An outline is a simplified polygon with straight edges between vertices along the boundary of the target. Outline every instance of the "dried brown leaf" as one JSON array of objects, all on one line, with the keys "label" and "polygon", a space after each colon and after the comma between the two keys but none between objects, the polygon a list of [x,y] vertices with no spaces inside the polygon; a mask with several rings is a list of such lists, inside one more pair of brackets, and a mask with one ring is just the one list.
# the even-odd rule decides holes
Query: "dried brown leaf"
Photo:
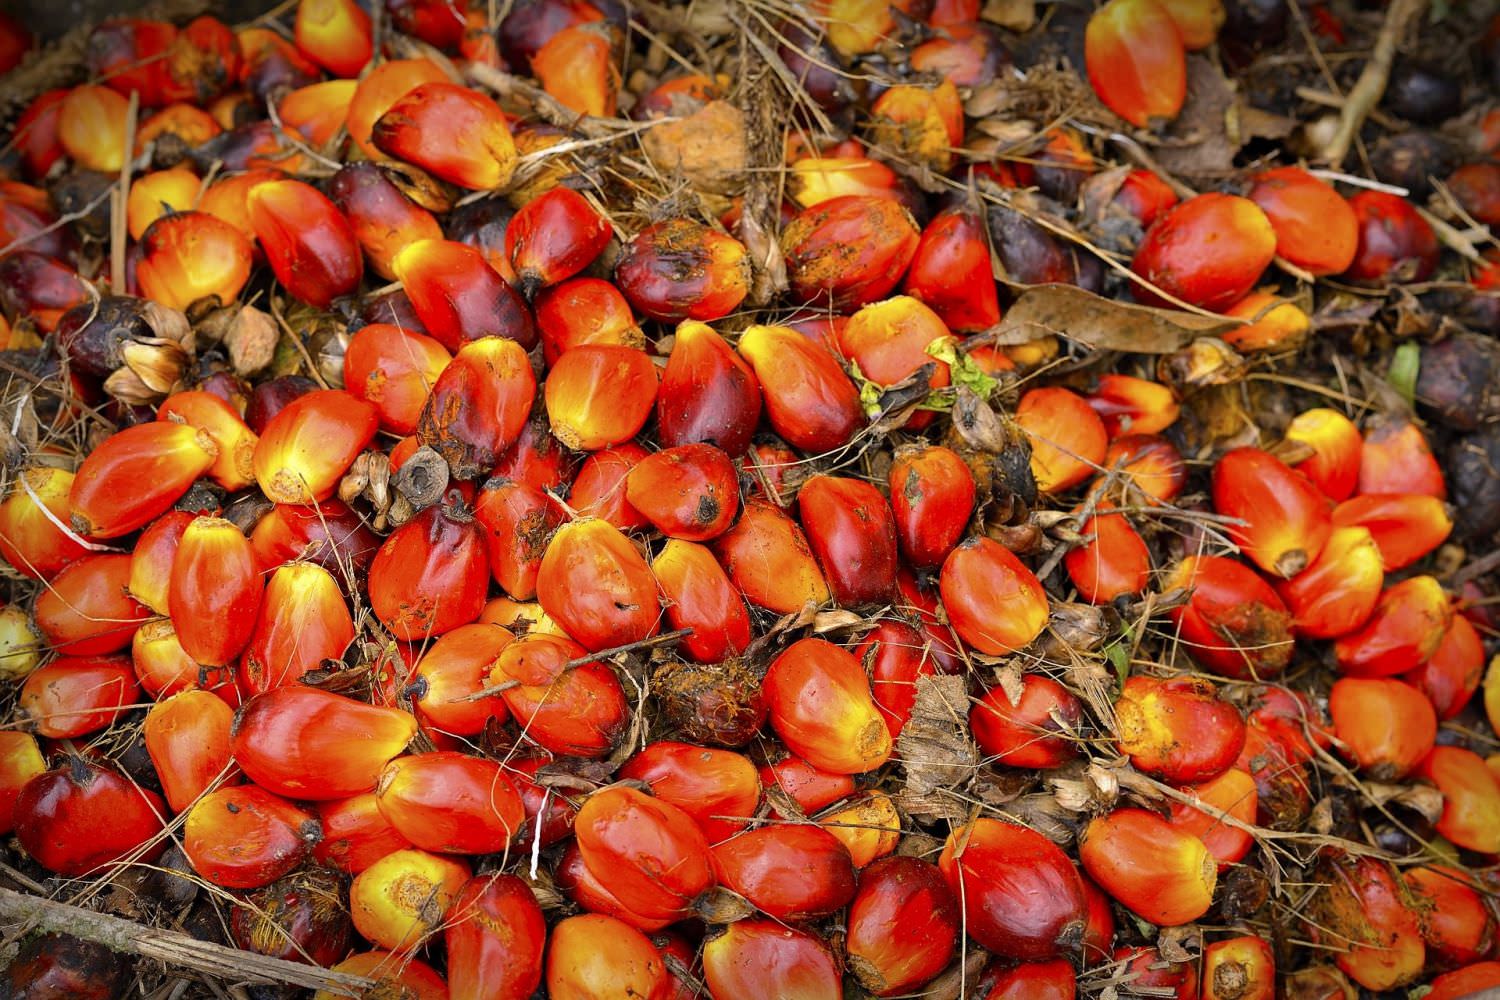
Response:
[{"label": "dried brown leaf", "polygon": [[1001,345],[1020,345],[1050,334],[1068,339],[1092,349],[1166,355],[1178,350],[1198,336],[1221,334],[1237,325],[1236,321],[1211,319],[1194,314],[1131,304],[1104,298],[1072,285],[1045,285],[1024,291],[993,332],[994,342]]}]

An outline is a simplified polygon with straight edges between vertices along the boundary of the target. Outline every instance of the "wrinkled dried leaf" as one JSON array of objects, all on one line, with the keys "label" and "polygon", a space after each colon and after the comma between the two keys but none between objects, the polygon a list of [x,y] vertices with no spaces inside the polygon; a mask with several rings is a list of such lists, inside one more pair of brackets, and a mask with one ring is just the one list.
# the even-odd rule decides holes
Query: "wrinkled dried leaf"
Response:
[{"label": "wrinkled dried leaf", "polygon": [[1020,345],[1050,334],[1096,349],[1167,355],[1200,336],[1219,334],[1238,325],[1234,320],[1211,319],[1195,314],[1148,307],[1107,299],[1071,285],[1048,285],[1025,290],[995,329],[995,344]]},{"label": "wrinkled dried leaf", "polygon": [[229,352],[231,364],[238,375],[248,377],[260,373],[274,361],[279,332],[272,316],[250,305],[245,305],[234,317],[223,337]]},{"label": "wrinkled dried leaf", "polygon": [[1173,927],[1164,927],[1160,929],[1156,944],[1158,950],[1166,961],[1177,963],[1187,963],[1195,961],[1197,956],[1202,950],[1202,930],[1195,923]]},{"label": "wrinkled dried leaf", "polygon": [[979,758],[968,728],[968,693],[965,679],[959,676],[935,675],[918,678],[911,717],[896,742],[905,774],[905,787],[896,797],[903,812],[920,817],[958,821],[965,818],[970,808],[968,802],[951,790],[961,787],[975,771]]}]

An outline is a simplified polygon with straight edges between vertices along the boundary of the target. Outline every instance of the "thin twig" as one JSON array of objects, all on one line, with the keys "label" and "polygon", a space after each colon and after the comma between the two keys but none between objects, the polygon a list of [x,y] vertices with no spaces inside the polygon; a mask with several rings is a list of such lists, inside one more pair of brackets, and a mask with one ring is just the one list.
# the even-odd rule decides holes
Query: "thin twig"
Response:
[{"label": "thin twig", "polygon": [[111,268],[110,272],[111,292],[116,295],[124,294],[126,287],[126,260],[127,242],[126,209],[130,186],[134,144],[139,115],[139,93],[132,90],[128,102],[125,125],[123,160],[120,170],[118,184],[114,192],[114,206],[111,217]]},{"label": "thin twig", "polygon": [[1427,0],[1393,0],[1387,12],[1370,59],[1365,65],[1355,85],[1346,98],[1335,133],[1323,150],[1323,159],[1335,166],[1342,163],[1362,125],[1383,96],[1388,82],[1397,47],[1409,27],[1427,9]]},{"label": "thin twig", "polygon": [[[693,633],[693,628],[684,628],[614,647],[610,647],[588,655],[570,660],[559,670],[558,674],[620,654],[673,643]],[[521,686],[521,681],[509,680],[481,689],[458,700],[464,702],[475,702],[497,695]]]}]

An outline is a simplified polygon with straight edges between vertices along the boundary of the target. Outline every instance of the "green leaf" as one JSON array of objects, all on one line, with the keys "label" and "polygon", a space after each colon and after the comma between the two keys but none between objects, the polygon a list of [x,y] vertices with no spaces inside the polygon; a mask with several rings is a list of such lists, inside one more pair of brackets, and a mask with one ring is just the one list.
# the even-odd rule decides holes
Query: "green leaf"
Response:
[{"label": "green leaf", "polygon": [[1387,375],[1387,379],[1409,404],[1413,403],[1416,384],[1420,369],[1420,348],[1417,343],[1408,341],[1399,345],[1394,351]]},{"label": "green leaf", "polygon": [[998,380],[984,371],[965,354],[958,354],[957,341],[954,337],[941,337],[928,344],[924,351],[930,356],[947,364],[950,370],[951,383],[955,387],[967,387],[982,399],[988,399],[998,385]]},{"label": "green leaf", "polygon": [[1123,686],[1129,676],[1130,670],[1130,656],[1127,648],[1128,636],[1121,640],[1106,647],[1104,651],[1107,658],[1115,669],[1119,683]]},{"label": "green leaf", "polygon": [[862,408],[866,416],[873,419],[879,417],[882,411],[881,399],[886,387],[865,377],[856,362],[851,359],[849,363],[851,376],[859,389],[859,397]]}]

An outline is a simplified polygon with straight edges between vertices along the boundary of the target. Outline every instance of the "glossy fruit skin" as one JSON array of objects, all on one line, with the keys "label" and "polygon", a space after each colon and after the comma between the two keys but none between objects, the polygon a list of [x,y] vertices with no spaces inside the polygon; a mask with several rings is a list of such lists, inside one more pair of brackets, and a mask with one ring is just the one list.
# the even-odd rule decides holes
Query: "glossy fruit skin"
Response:
[{"label": "glossy fruit skin", "polygon": [[1313,871],[1321,886],[1310,900],[1305,914],[1319,926],[1307,925],[1315,940],[1326,937],[1340,942],[1335,951],[1335,964],[1354,981],[1369,990],[1379,991],[1410,983],[1420,975],[1426,954],[1418,919],[1409,907],[1400,879],[1386,862],[1373,858],[1333,854],[1324,858]]},{"label": "glossy fruit skin", "polygon": [[1334,645],[1335,658],[1341,674],[1356,677],[1387,677],[1407,672],[1423,663],[1437,650],[1448,628],[1452,614],[1449,602],[1439,583],[1431,576],[1415,576],[1387,587],[1381,594],[1373,614],[1361,628],[1337,639]]},{"label": "glossy fruit skin", "polygon": [[431,212],[411,201],[373,162],[349,163],[341,168],[329,182],[329,194],[335,205],[346,217],[371,269],[382,278],[392,280],[398,278],[393,262],[404,246],[423,240],[442,240],[443,229]]},{"label": "glossy fruit skin", "polygon": [[882,858],[861,871],[858,888],[847,915],[847,948],[849,969],[864,988],[878,996],[895,996],[915,991],[933,979],[949,962],[958,941],[960,918],[958,903],[938,868],[930,862],[910,857]]},{"label": "glossy fruit skin", "polygon": [[1089,541],[1068,551],[1064,557],[1064,565],[1073,584],[1083,599],[1094,604],[1105,604],[1123,596],[1137,594],[1146,589],[1151,571],[1150,555],[1145,543],[1124,515],[1107,512],[1110,505],[1101,503],[1096,514],[1083,522],[1079,530]]},{"label": "glossy fruit skin", "polygon": [[400,639],[410,641],[443,634],[477,619],[483,607],[490,574],[483,535],[468,512],[450,500],[426,509],[386,538],[370,567],[370,603],[378,619]]},{"label": "glossy fruit skin", "polygon": [[542,957],[547,934],[544,917],[529,886],[514,874],[481,875],[467,882],[451,902],[445,918],[444,942],[447,950],[447,995],[453,1000],[526,1000],[540,985],[543,970]]},{"label": "glossy fruit skin", "polygon": [[1246,726],[1245,746],[1234,766],[1247,771],[1255,781],[1257,789],[1257,823],[1278,830],[1300,829],[1312,809],[1312,779],[1303,754],[1294,749],[1286,731],[1269,729],[1259,725]]},{"label": "glossy fruit skin", "polygon": [[400,834],[420,849],[441,853],[488,854],[504,850],[524,822],[525,813],[518,793],[496,762],[456,752],[440,751],[399,757],[385,768],[376,787],[377,802],[383,815]]},{"label": "glossy fruit skin", "polygon": [[266,497],[276,503],[305,504],[329,500],[344,473],[375,436],[379,419],[375,407],[341,390],[317,390],[301,395],[282,408],[263,429],[252,460],[256,477]]},{"label": "glossy fruit skin", "polygon": [[301,864],[322,834],[315,818],[292,803],[252,784],[221,788],[204,795],[190,811],[183,829],[183,850],[197,872],[213,884],[232,889],[255,889],[269,884]]},{"label": "glossy fruit skin", "polygon": [[1153,119],[1175,119],[1185,99],[1187,75],[1185,52],[1180,34],[1167,9],[1155,0],[1113,0],[1090,18],[1085,37],[1086,70],[1095,94],[1114,112],[1137,127],[1147,127]]},{"label": "glossy fruit skin", "polygon": [[153,221],[142,235],[139,245],[142,257],[136,268],[136,276],[144,296],[169,308],[182,309],[201,299],[216,296],[222,304],[234,301],[249,278],[252,261],[252,246],[241,232],[222,220],[203,212],[183,211]]},{"label": "glossy fruit skin", "polygon": [[1243,936],[1212,942],[1205,947],[1202,960],[1202,1000],[1274,1000],[1276,994],[1276,968],[1271,946],[1263,939],[1253,936]]},{"label": "glossy fruit skin", "polygon": [[1475,963],[1434,978],[1430,984],[1433,988],[1426,996],[1434,1000],[1458,1000],[1478,994],[1487,988],[1500,986],[1500,962],[1485,961]]},{"label": "glossy fruit skin", "polygon": [[838,963],[824,942],[808,932],[786,927],[773,921],[753,919],[735,922],[703,946],[704,978],[712,996],[719,1000],[754,1000],[765,997],[795,997],[799,1000],[835,1000],[843,995]]},{"label": "glossy fruit skin", "polygon": [[1348,634],[1363,625],[1374,611],[1383,584],[1383,573],[1380,551],[1370,533],[1362,527],[1335,527],[1320,556],[1301,572],[1287,580],[1277,582],[1276,588],[1293,616],[1295,632],[1301,637],[1326,639]]},{"label": "glossy fruit skin", "polygon": [[192,207],[200,182],[198,176],[184,166],[143,174],[132,182],[127,203],[127,230],[131,238],[139,240],[153,221],[163,215],[188,210]]},{"label": "glossy fruit skin", "polygon": [[1120,903],[1151,922],[1164,926],[1177,926],[1197,919],[1210,909],[1216,880],[1216,862],[1202,840],[1144,809],[1123,808],[1092,820],[1080,840],[1080,858],[1086,872]]},{"label": "glossy fruit skin", "polygon": [[1199,1000],[1199,978],[1196,963],[1180,963],[1168,962],[1155,947],[1145,946],[1115,948],[1113,952],[1113,961],[1123,964],[1123,974],[1133,977],[1130,982],[1136,986],[1165,987],[1175,991],[1169,995],[1177,1000]]},{"label": "glossy fruit skin", "polygon": [[[884,387],[896,385],[924,371],[929,388],[938,389],[948,386],[952,378],[949,365],[928,353],[929,348],[953,343],[948,327],[932,309],[911,296],[898,295],[864,306],[837,328],[837,351],[854,365],[865,379]],[[934,419],[929,413],[914,413],[905,426],[914,430],[927,426]]]},{"label": "glossy fruit skin", "polygon": [[615,748],[630,722],[630,707],[618,676],[604,663],[586,660],[587,650],[563,636],[534,631],[524,635],[501,652],[487,682],[492,686],[516,684],[502,693],[508,710],[532,741],[551,753],[588,758],[605,757]]},{"label": "glossy fruit skin", "polygon": [[[293,90],[281,99],[278,111],[282,124],[296,130],[311,147],[320,148],[327,146],[345,125],[349,105],[358,83],[351,79],[326,81]],[[343,204],[339,204],[340,209],[350,214]],[[330,195],[336,186],[330,182]]]},{"label": "glossy fruit skin", "polygon": [[30,734],[17,731],[0,732],[0,830],[9,835],[15,828],[15,807],[22,790],[31,779],[46,772],[47,767],[35,737]]},{"label": "glossy fruit skin", "polygon": [[1170,612],[1179,637],[1197,661],[1222,676],[1237,678],[1276,676],[1290,661],[1293,652],[1292,619],[1281,599],[1265,580],[1244,564],[1227,557],[1197,556],[1187,558],[1171,575],[1167,587],[1191,589],[1190,602]]},{"label": "glossy fruit skin", "polygon": [[516,340],[492,335],[465,343],[435,381],[418,422],[418,438],[423,444],[433,448],[446,459],[455,478],[473,479],[487,474],[497,463],[503,453],[517,440],[527,420],[536,394],[535,379],[524,349]]},{"label": "glossy fruit skin", "polygon": [[1226,453],[1214,467],[1211,486],[1216,511],[1248,522],[1244,526],[1229,529],[1244,553],[1265,571],[1285,578],[1297,575],[1318,557],[1331,532],[1330,504],[1307,479],[1265,451],[1254,448],[1239,448]]},{"label": "glossy fruit skin", "polygon": [[377,538],[358,516],[341,501],[333,499],[315,505],[279,504],[260,519],[250,537],[261,570],[266,573],[288,561],[301,560],[312,562],[335,574],[345,563],[362,572],[367,569],[379,546]]},{"label": "glossy fruit skin", "polygon": [[[28,855],[45,869],[65,877],[79,877],[134,853],[162,830],[166,807],[158,795],[117,774],[75,756],[64,766],[34,776],[21,790],[14,804],[15,835]],[[164,845],[160,844],[141,853],[141,861],[154,860]]]},{"label": "glossy fruit skin", "polygon": [[221,666],[233,663],[251,640],[265,591],[250,543],[237,526],[222,518],[200,517],[187,524],[173,558],[168,598],[172,621],[184,650],[195,660],[205,665]]},{"label": "glossy fruit skin", "polygon": [[673,323],[688,320],[711,322],[732,314],[748,294],[751,274],[748,251],[733,237],[686,218],[670,218],[643,228],[625,247],[615,267],[614,281],[635,311],[660,322]]},{"label": "glossy fruit skin", "polygon": [[743,597],[735,588],[708,548],[694,543],[671,538],[652,562],[651,568],[660,588],[672,629],[692,628],[695,632],[682,640],[678,650],[700,663],[717,663],[744,650],[750,643],[751,627]]},{"label": "glossy fruit skin", "polygon": [[1317,277],[1344,273],[1354,260],[1359,241],[1359,223],[1354,210],[1330,185],[1299,167],[1288,166],[1273,169],[1256,175],[1247,196],[1264,211],[1276,233],[1278,255]]},{"label": "glossy fruit skin", "polygon": [[1173,424],[1180,414],[1180,407],[1171,389],[1159,383],[1116,373],[1105,373],[1096,378],[1092,393],[1086,397],[1090,407],[1099,415],[1111,439],[1127,435],[1152,435],[1161,433]]},{"label": "glossy fruit skin", "polygon": [[738,512],[738,483],[735,467],[727,454],[712,445],[690,444],[662,450],[646,457],[629,470],[625,485],[627,502],[669,538],[697,542],[709,541],[728,529]]},{"label": "glossy fruit skin", "polygon": [[363,937],[380,947],[399,953],[407,953],[441,927],[450,904],[471,878],[470,867],[461,859],[444,857],[413,849],[403,849],[388,854],[357,875],[350,888],[350,911],[355,927]]},{"label": "glossy fruit skin", "polygon": [[1221,812],[1247,826],[1255,824],[1258,805],[1258,792],[1253,778],[1244,770],[1232,768],[1210,781],[1187,787],[1183,790],[1210,808],[1201,809],[1177,800],[1170,803],[1171,813],[1167,820],[1174,828],[1197,837],[1203,842],[1221,870],[1243,859],[1255,843],[1251,834],[1219,817]]},{"label": "glossy fruit skin", "polygon": [[452,355],[436,339],[385,323],[373,323],[360,328],[351,339],[345,353],[344,367],[345,385],[351,394],[375,406],[379,415],[381,429],[406,436],[416,431],[419,417],[433,385],[452,359]]},{"label": "glossy fruit skin", "polygon": [[537,576],[550,534],[562,523],[563,514],[543,492],[527,484],[504,479],[491,479],[485,483],[476,498],[474,517],[483,530],[487,546],[489,567],[496,582],[509,595],[520,602],[535,598]]},{"label": "glossy fruit skin", "polygon": [[16,119],[13,129],[13,141],[29,176],[34,179],[44,178],[53,164],[66,155],[58,139],[58,121],[62,100],[69,94],[69,88],[53,88],[34,97]]},{"label": "glossy fruit skin", "polygon": [[1049,613],[1048,599],[1037,577],[1007,549],[988,537],[972,537],[952,551],[944,562],[939,580],[943,603],[953,628],[966,644],[986,655],[1001,655],[1014,652],[1030,644],[1045,627]]},{"label": "glossy fruit skin", "polygon": [[605,880],[619,903],[646,920],[681,918],[695,899],[716,882],[709,847],[703,833],[686,812],[664,801],[623,786],[612,786],[590,795],[578,812],[574,828],[583,863],[596,878]]},{"label": "glossy fruit skin", "polygon": [[[824,303],[841,312],[883,299],[895,288],[915,254],[920,237],[911,215],[895,200],[864,195],[843,195],[805,209],[782,231],[781,246],[786,259],[792,294],[805,303]],[[860,250],[852,260],[847,252],[850,246]]]},{"label": "glossy fruit skin", "polygon": [[612,116],[616,113],[620,76],[615,66],[614,41],[616,33],[612,24],[600,21],[565,28],[552,36],[531,59],[532,71],[542,83],[545,90],[567,108],[581,115]]},{"label": "glossy fruit skin", "polygon": [[200,389],[173,393],[157,406],[157,421],[174,420],[206,432],[218,449],[218,457],[208,471],[208,476],[227,491],[236,492],[254,483],[253,454],[259,438],[245,423],[235,406],[211,393]]},{"label": "glossy fruit skin", "polygon": [[46,933],[29,936],[19,947],[7,968],[0,976],[0,987],[16,1000],[110,1000],[128,990],[129,970],[127,962],[104,945],[82,939],[66,933]]},{"label": "glossy fruit skin", "polygon": [[126,593],[131,557],[117,554],[92,554],[71,563],[54,577],[47,589],[39,593],[33,606],[32,616],[37,630],[52,650],[71,656],[93,656],[111,653],[128,646],[138,625],[149,617],[149,612]]},{"label": "glossy fruit skin", "polygon": [[803,758],[793,755],[762,767],[760,773],[762,787],[794,805],[806,814],[812,814],[851,796],[855,790],[854,780],[850,776],[821,770]]},{"label": "glossy fruit skin", "polygon": [[710,326],[690,319],[677,326],[673,347],[661,377],[661,389],[657,399],[658,436],[665,448],[697,443],[714,444],[732,457],[745,452],[763,409],[760,387],[752,370]]},{"label": "glossy fruit skin", "polygon": [[1046,387],[1026,391],[1017,407],[1015,420],[1031,441],[1030,465],[1038,490],[1044,493],[1060,493],[1080,484],[1092,477],[1105,458],[1109,438],[1104,423],[1082,397],[1063,387]]},{"label": "glossy fruit skin", "polygon": [[22,716],[39,735],[54,739],[69,739],[104,729],[121,716],[123,708],[140,701],[140,692],[133,667],[125,657],[106,656],[83,658],[69,656],[56,659],[30,673],[20,690],[19,705]]},{"label": "glossy fruit skin", "polygon": [[1493,853],[1500,848],[1500,831],[1495,824],[1500,812],[1500,780],[1478,755],[1469,750],[1454,746],[1436,746],[1419,765],[1416,774],[1434,783],[1444,796],[1443,812],[1436,825],[1437,832],[1457,846],[1484,853]]},{"label": "glossy fruit skin", "polygon": [[224,773],[229,775],[226,784],[235,784],[238,780],[231,765],[230,734],[233,711],[221,698],[207,691],[186,690],[157,703],[147,714],[143,729],[144,741],[172,812],[183,812]]},{"label": "glossy fruit skin", "polygon": [[1430,965],[1444,967],[1461,966],[1481,959],[1493,952],[1496,932],[1495,917],[1478,891],[1479,883],[1463,870],[1445,865],[1425,865],[1403,871],[1404,885],[1417,901],[1430,904],[1418,910]]},{"label": "glossy fruit skin", "polygon": [[58,115],[58,137],[62,146],[74,163],[86,169],[106,173],[119,171],[126,156],[124,128],[124,117],[128,107],[126,99],[115,91],[92,85],[82,85],[75,88],[62,100]]},{"label": "glossy fruit skin", "polygon": [[523,205],[507,226],[505,241],[507,255],[528,299],[540,288],[556,284],[581,272],[602,252],[613,236],[613,228],[583,196],[569,188],[556,186]]},{"label": "glossy fruit skin", "polygon": [[1423,693],[1432,704],[1440,721],[1446,721],[1455,717],[1465,708],[1482,681],[1486,663],[1485,649],[1479,631],[1463,614],[1455,614],[1438,648],[1425,663],[1404,675],[1405,679]]},{"label": "glossy fruit skin", "polygon": [[684,810],[695,820],[711,844],[718,844],[742,830],[755,812],[760,800],[760,781],[754,765],[743,755],[731,751],[700,747],[678,741],[658,741],[649,744],[629,759],[618,772],[619,777],[647,782],[655,796]]},{"label": "glossy fruit skin", "polygon": [[401,280],[412,305],[427,333],[449,350],[457,354],[466,342],[494,336],[511,339],[527,352],[539,342],[534,318],[518,292],[496,271],[480,250],[457,241],[438,239],[406,244],[392,259],[392,269]]},{"label": "glossy fruit skin", "polygon": [[849,774],[865,773],[882,765],[890,756],[893,748],[891,736],[871,696],[868,679],[858,661],[846,650],[821,639],[811,638],[795,642],[773,661],[761,686],[770,710],[770,723],[787,747],[823,770]]},{"label": "glossy fruit skin", "polygon": [[1078,698],[1051,678],[1037,673],[1023,676],[1020,698],[1014,705],[1002,687],[993,687],[975,702],[969,713],[970,725],[976,741],[987,757],[995,763],[1013,767],[1048,769],[1060,766],[1078,755],[1078,744],[1069,736],[1079,732],[1083,717],[1082,704]]},{"label": "glossy fruit skin", "polygon": [[374,67],[360,80],[350,104],[347,122],[348,133],[368,159],[378,162],[388,158],[371,140],[373,126],[395,103],[421,84],[449,81],[436,63],[426,58],[386,60]]},{"label": "glossy fruit skin", "polygon": [[738,346],[740,354],[750,365],[761,387],[768,422],[780,437],[795,448],[808,453],[830,452],[845,445],[865,422],[857,389],[833,356],[789,327],[756,325],[742,333]]},{"label": "glossy fruit skin", "polygon": [[44,466],[35,466],[17,472],[12,492],[0,502],[0,558],[23,575],[48,580],[88,550],[67,535],[42,511],[43,507],[65,525],[71,521],[70,490],[75,477],[73,473]]},{"label": "glossy fruit skin", "polygon": [[245,906],[235,908],[229,915],[230,936],[235,946],[247,951],[276,958],[324,966],[333,965],[348,953],[352,940],[352,923],[340,900],[343,886],[340,876],[326,870],[310,869],[283,878],[249,894]]},{"label": "glossy fruit skin", "polygon": [[717,845],[713,850],[714,866],[721,884],[745,897],[764,913],[774,919],[791,922],[817,918],[839,911],[855,896],[855,871],[848,848],[825,829],[810,825],[773,825],[742,833]]},{"label": "glossy fruit skin", "polygon": [[248,700],[236,715],[231,735],[234,757],[250,780],[272,792],[307,802],[341,799],[373,789],[385,765],[403,749],[416,733],[416,719],[404,710],[371,705],[312,687],[296,685],[270,691]]},{"label": "glossy fruit skin", "polygon": [[384,817],[373,792],[367,792],[346,798],[317,803],[315,811],[323,832],[322,838],[314,848],[313,859],[316,863],[350,874],[358,874],[388,854],[413,846]]},{"label": "glossy fruit skin", "polygon": [[1011,965],[998,961],[993,961],[980,980],[977,994],[987,1000],[1075,1000],[1077,974],[1070,962],[1061,958],[1045,962],[1027,962]]},{"label": "glossy fruit skin", "polygon": [[250,189],[246,199],[249,221],[278,281],[295,297],[325,310],[333,300],[353,292],[363,275],[363,257],[351,223],[326,196],[309,185],[292,179],[265,182]]},{"label": "glossy fruit skin", "polygon": [[1427,280],[1435,270],[1440,253],[1440,246],[1430,225],[1416,211],[1410,202],[1399,196],[1380,191],[1362,190],[1350,197],[1348,203],[1355,213],[1359,228],[1358,251],[1343,277],[1356,282],[1396,281],[1405,282]]},{"label": "glossy fruit skin", "polygon": [[1339,411],[1326,408],[1314,408],[1298,414],[1290,423],[1285,433],[1285,439],[1312,447],[1314,454],[1295,465],[1296,470],[1302,473],[1326,496],[1336,502],[1347,500],[1357,487],[1363,441],[1355,424]]},{"label": "glossy fruit skin", "polygon": [[130,426],[114,434],[88,454],[74,476],[68,498],[71,508],[71,525],[78,533],[96,538],[115,538],[141,528],[171,507],[191,485],[194,480],[210,468],[217,456],[217,447],[208,435],[187,425],[153,422]]},{"label": "glossy fruit skin", "polygon": [[1451,534],[1453,522],[1443,501],[1437,497],[1421,494],[1390,494],[1378,493],[1351,497],[1335,507],[1332,515],[1335,526],[1356,525],[1368,530],[1379,550],[1384,571],[1389,572],[1405,568],[1436,549]]},{"label": "glossy fruit skin", "polygon": [[939,444],[897,452],[889,473],[890,504],[902,555],[913,565],[922,568],[938,567],[963,537],[974,507],[976,488],[972,472],[957,453]]},{"label": "glossy fruit skin", "polygon": [[[1217,192],[1190,197],[1159,218],[1147,231],[1131,264],[1133,272],[1187,303],[1211,310],[1224,309],[1248,295],[1275,255],[1276,235],[1264,213],[1250,200]],[[1137,285],[1132,291],[1138,301],[1154,305],[1170,304]],[[1219,250],[1207,251],[1209,245],[1227,234],[1233,234],[1234,246]]]},{"label": "glossy fruit skin", "polygon": [[628,441],[640,431],[653,410],[657,395],[657,373],[649,355],[638,349],[612,345],[592,344],[579,346],[565,353],[551,370],[544,386],[544,398],[553,433],[565,446],[576,450],[593,451]]},{"label": "glossy fruit skin", "polygon": [[655,581],[646,562],[627,538],[605,521],[591,519],[564,524],[552,537],[539,569],[537,596],[544,609],[561,624],[568,634],[589,650],[598,650],[643,639],[655,632],[660,614]]},{"label": "glossy fruit skin", "polygon": [[964,910],[967,933],[987,949],[1028,961],[1041,961],[1074,952],[1082,941],[1086,900],[1080,877],[1071,860],[1052,842],[1029,829],[983,817],[949,835],[938,861],[939,869]]},{"label": "glossy fruit skin", "polygon": [[373,50],[372,29],[369,15],[352,0],[313,0],[298,5],[294,28],[297,49],[336,77],[354,78],[370,59]]},{"label": "glossy fruit skin", "polygon": [[1137,673],[1126,680],[1115,706],[1120,748],[1139,770],[1175,784],[1196,783],[1212,779],[1232,766],[1246,743],[1246,727],[1239,710],[1220,698],[1212,681],[1183,677],[1164,679]]},{"label": "glossy fruit skin", "polygon": [[644,336],[628,303],[621,292],[610,282],[590,277],[574,277],[542,289],[535,296],[534,305],[546,362],[551,365],[568,350],[584,344],[599,343],[640,348],[644,346]]},{"label": "glossy fruit skin", "polygon": [[441,179],[471,190],[488,190],[504,186],[514,173],[518,154],[503,113],[493,100],[478,91],[445,81],[420,83],[393,102],[372,125],[371,142],[380,152],[415,165]]},{"label": "glossy fruit skin", "polygon": [[1447,493],[1443,472],[1432,452],[1424,434],[1414,421],[1397,417],[1373,420],[1367,424],[1361,454],[1358,494],[1426,494],[1445,501]]},{"label": "glossy fruit skin", "polygon": [[916,697],[916,686],[919,678],[937,673],[938,665],[929,652],[926,641],[919,631],[903,621],[895,619],[882,619],[866,634],[854,651],[855,657],[870,671],[872,695],[893,740],[897,739],[910,717]]},{"label": "glossy fruit skin", "polygon": [[847,606],[886,601],[894,594],[898,557],[896,531],[890,505],[875,487],[858,479],[820,475],[809,479],[798,492],[798,509],[812,549],[816,555],[836,601]]},{"label": "glossy fruit skin", "polygon": [[955,207],[936,214],[923,230],[901,288],[904,292],[928,305],[951,331],[963,333],[980,332],[998,323],[1001,315],[996,286],[991,267],[988,241],[982,219],[969,208]]}]

